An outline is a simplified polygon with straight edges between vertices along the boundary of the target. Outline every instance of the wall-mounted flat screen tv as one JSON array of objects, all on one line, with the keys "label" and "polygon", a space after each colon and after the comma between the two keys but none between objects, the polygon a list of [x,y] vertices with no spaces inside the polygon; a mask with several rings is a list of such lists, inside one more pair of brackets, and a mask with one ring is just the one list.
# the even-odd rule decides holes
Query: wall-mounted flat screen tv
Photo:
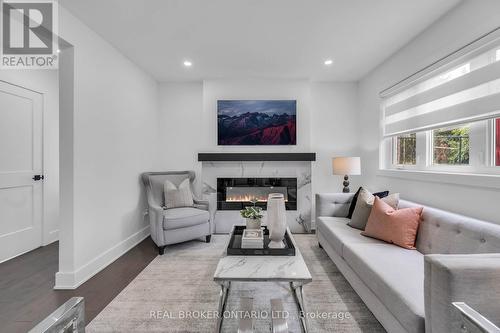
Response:
[{"label": "wall-mounted flat screen tv", "polygon": [[296,100],[220,100],[217,102],[218,132],[218,145],[296,145]]}]

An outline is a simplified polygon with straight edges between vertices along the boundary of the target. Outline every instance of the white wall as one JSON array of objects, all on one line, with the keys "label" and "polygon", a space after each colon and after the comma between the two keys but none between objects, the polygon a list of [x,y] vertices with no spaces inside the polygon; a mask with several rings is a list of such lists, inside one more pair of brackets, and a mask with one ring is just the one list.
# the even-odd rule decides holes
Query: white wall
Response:
[{"label": "white wall", "polygon": [[359,130],[361,138],[363,183],[378,189],[387,188],[393,191],[401,192],[403,198],[464,214],[500,224],[500,217],[497,206],[500,201],[500,192],[496,189],[492,189],[437,183],[430,177],[425,182],[408,180],[377,175],[379,156],[378,147],[380,138],[379,121],[379,92],[415,72],[499,26],[498,15],[500,11],[500,2],[496,0],[487,0],[477,1],[467,0],[448,13],[359,82],[360,120]]},{"label": "white wall", "polygon": [[64,9],[60,8],[59,32],[62,38],[73,45],[74,60],[74,99],[71,111],[71,102],[65,101],[65,112],[73,112],[72,116],[65,117],[66,127],[61,140],[72,140],[72,154],[62,167],[72,170],[61,170],[61,174],[70,175],[72,184],[63,184],[63,188],[72,192],[64,194],[73,201],[63,207],[61,226],[65,235],[65,241],[61,242],[60,253],[69,254],[60,256],[60,266],[56,278],[56,288],[74,288],[106,266],[149,234],[149,227],[143,216],[144,208],[144,197],[139,178],[141,172],[159,169],[159,127],[158,87],[156,81],[126,58],[108,43]]},{"label": "white wall", "polygon": [[202,121],[203,107],[203,83],[199,82],[191,83],[164,83],[160,85],[161,140],[160,139],[161,150],[162,166],[167,170],[190,170],[196,168],[197,164],[197,153],[204,144],[203,139],[203,134],[205,130],[205,126]]},{"label": "white wall", "polygon": [[[313,192],[337,191],[341,189],[341,177],[331,175],[331,156],[357,154],[357,112],[356,85],[352,83],[314,83],[304,80],[212,80],[198,83],[163,83],[160,87],[160,106],[162,117],[162,145],[163,167],[168,170],[183,169],[195,169],[199,175],[202,164],[197,162],[197,152],[317,152],[317,161],[313,163]],[[218,99],[297,99],[297,146],[217,146],[216,128],[217,124],[216,107]],[[353,188],[357,180],[353,179]]]},{"label": "white wall", "polygon": [[[308,152],[310,149],[311,138],[310,123],[310,99],[309,82],[305,80],[255,80],[224,80],[204,81],[203,100],[203,123],[206,125],[203,140],[205,144],[202,148],[208,151],[243,152]],[[297,145],[291,146],[217,146],[217,101],[223,99],[245,99],[249,100],[256,99],[272,99],[297,100],[297,112],[296,116],[297,126]]]},{"label": "white wall", "polygon": [[11,70],[0,70],[0,80],[26,88],[37,92],[43,95],[43,166],[45,178],[43,182],[43,227],[42,244],[46,245],[58,240],[59,189],[59,153],[58,149],[59,141],[59,134],[58,130],[59,118],[59,101],[58,70]]},{"label": "white wall", "polygon": [[[313,193],[338,192],[342,189],[343,176],[332,176],[332,168],[331,161],[334,156],[359,156],[359,124],[357,93],[357,85],[353,83],[311,83],[311,147],[317,154],[317,161],[313,166]],[[351,176],[350,181],[351,191],[356,191],[360,183],[360,176]]]}]

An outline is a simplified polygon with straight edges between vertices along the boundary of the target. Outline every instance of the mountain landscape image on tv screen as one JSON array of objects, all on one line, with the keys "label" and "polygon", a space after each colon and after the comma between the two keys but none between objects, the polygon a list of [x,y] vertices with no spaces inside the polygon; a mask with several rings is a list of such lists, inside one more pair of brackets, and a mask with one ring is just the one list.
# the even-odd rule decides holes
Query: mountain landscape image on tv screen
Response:
[{"label": "mountain landscape image on tv screen", "polygon": [[217,105],[218,115],[218,145],[296,145],[296,100],[219,100]]}]

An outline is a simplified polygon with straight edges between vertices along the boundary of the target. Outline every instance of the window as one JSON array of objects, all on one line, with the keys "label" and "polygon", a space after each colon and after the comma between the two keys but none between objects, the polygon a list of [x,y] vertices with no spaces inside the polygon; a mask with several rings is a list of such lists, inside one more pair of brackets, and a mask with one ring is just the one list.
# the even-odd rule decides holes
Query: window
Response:
[{"label": "window", "polygon": [[411,133],[413,134],[402,135],[394,138],[395,148],[396,156],[395,154],[395,159],[394,163],[398,165],[416,165],[416,133]]},{"label": "window", "polygon": [[381,168],[413,169],[419,171],[431,171],[465,173],[500,174],[500,29],[487,36],[466,46],[457,52],[422,70],[381,93],[381,99],[383,140],[380,147]]},{"label": "window", "polygon": [[495,164],[496,166],[500,166],[500,118],[496,119],[495,122]]},{"label": "window", "polygon": [[461,165],[469,165],[469,152],[470,148],[469,131],[469,126],[433,130],[433,163],[436,164]]},{"label": "window", "polygon": [[439,84],[440,84],[453,80],[470,72],[470,63],[465,63],[467,64],[462,65],[455,69],[449,71],[441,75],[436,78]]}]

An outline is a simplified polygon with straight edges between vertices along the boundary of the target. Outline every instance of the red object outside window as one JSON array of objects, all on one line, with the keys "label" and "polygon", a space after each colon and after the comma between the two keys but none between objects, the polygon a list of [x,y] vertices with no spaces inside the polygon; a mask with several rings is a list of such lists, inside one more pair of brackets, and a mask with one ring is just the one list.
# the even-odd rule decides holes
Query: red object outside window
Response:
[{"label": "red object outside window", "polygon": [[496,159],[496,166],[500,166],[500,118],[496,119],[496,132],[495,130],[496,135],[495,142],[496,142],[495,147],[496,145],[495,153]]}]

